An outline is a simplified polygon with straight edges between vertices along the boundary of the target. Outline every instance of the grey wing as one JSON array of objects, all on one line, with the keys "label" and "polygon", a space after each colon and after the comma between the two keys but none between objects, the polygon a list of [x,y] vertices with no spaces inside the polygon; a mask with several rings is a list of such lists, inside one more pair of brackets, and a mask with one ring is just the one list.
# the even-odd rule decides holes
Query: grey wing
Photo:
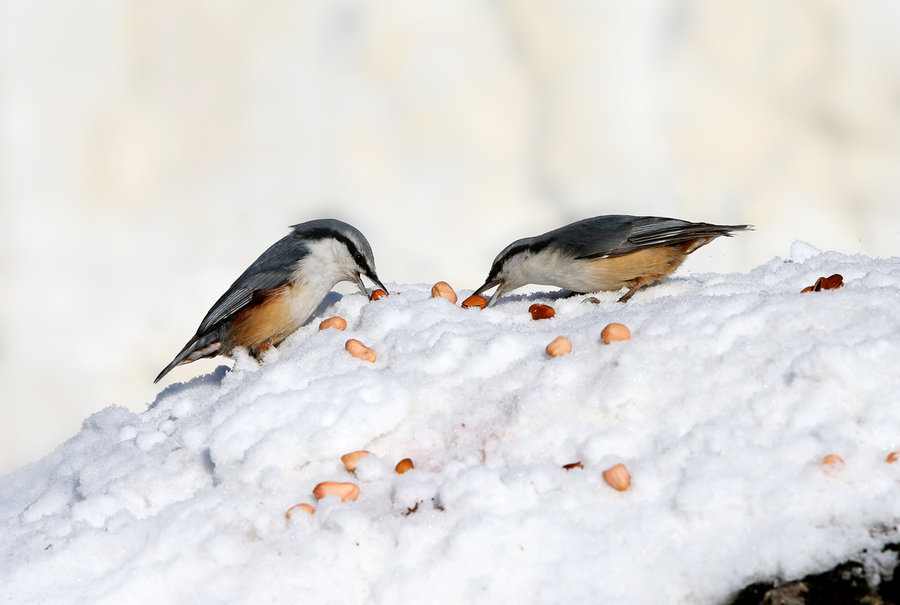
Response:
[{"label": "grey wing", "polygon": [[621,250],[628,248],[628,240],[635,228],[635,221],[641,218],[625,215],[607,215],[581,220],[543,235],[539,239],[548,238],[556,242],[557,246],[571,256],[581,259],[599,258],[605,256],[625,253]]},{"label": "grey wing", "polygon": [[205,357],[209,357],[219,354],[222,340],[225,336],[229,327],[225,322],[251,303],[258,292],[274,289],[289,283],[299,261],[308,253],[308,249],[302,241],[289,235],[275,243],[245,270],[212,307],[207,313],[195,334],[172,361],[157,377],[154,382],[158,381],[177,365]]},{"label": "grey wing", "polygon": [[610,216],[590,219],[574,224],[576,231],[573,235],[580,245],[577,250],[572,249],[576,258],[589,259],[624,255],[644,249],[661,246],[674,246],[687,243],[700,238],[712,238],[725,235],[729,236],[731,232],[747,229],[748,225],[729,225],[725,226],[706,223],[695,223],[678,219],[655,217]]},{"label": "grey wing", "polygon": [[210,357],[219,354],[221,343],[229,327],[225,322],[250,303],[256,292],[276,288],[286,283],[290,276],[290,271],[276,268],[268,271],[253,271],[249,269],[239,277],[207,313],[196,333],[169,364],[159,374],[154,381],[155,384],[177,365],[205,357]]},{"label": "grey wing", "polygon": [[243,275],[235,281],[232,285],[212,307],[202,321],[197,331],[198,335],[206,333],[222,321],[232,317],[251,302],[255,293],[280,287],[288,283],[292,272],[286,268],[280,268],[249,275]]},{"label": "grey wing", "polygon": [[246,269],[210,309],[197,330],[198,335],[202,334],[216,326],[220,322],[233,316],[251,302],[256,292],[274,289],[289,283],[298,263],[308,252],[308,247],[289,234],[271,246]]}]

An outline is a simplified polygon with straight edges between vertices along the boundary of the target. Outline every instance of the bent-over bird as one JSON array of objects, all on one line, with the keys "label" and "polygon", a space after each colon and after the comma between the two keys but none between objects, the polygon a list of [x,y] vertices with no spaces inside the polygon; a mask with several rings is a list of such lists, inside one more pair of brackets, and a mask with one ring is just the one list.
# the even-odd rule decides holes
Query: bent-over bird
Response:
[{"label": "bent-over bird", "polygon": [[618,302],[627,302],[640,288],[673,273],[689,254],[717,237],[752,228],[748,225],[720,225],[690,222],[672,218],[620,215],[606,215],[581,220],[538,236],[517,240],[501,251],[492,263],[486,282],[473,293],[479,295],[494,286],[498,286],[487,305],[493,305],[504,293],[528,284],[556,286],[577,293],[628,289]]},{"label": "bent-over bird", "polygon": [[320,219],[294,225],[291,233],[272,245],[243,272],[206,314],[195,334],[172,361],[156,378],[156,383],[176,366],[203,358],[230,354],[234,348],[243,347],[257,359],[265,350],[280,343],[308,320],[332,288],[340,281],[354,281],[365,296],[366,291],[361,275],[365,276],[386,292],[375,271],[374,257],[370,245],[361,232],[349,224],[333,219]]}]

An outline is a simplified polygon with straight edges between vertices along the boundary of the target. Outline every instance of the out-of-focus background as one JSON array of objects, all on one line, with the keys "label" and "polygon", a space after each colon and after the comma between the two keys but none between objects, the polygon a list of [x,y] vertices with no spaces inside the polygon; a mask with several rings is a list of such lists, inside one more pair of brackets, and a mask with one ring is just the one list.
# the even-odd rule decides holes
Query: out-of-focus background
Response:
[{"label": "out-of-focus background", "polygon": [[695,253],[681,271],[745,271],[787,251],[796,238],[826,249],[877,256],[897,256],[900,219],[900,4],[893,0],[811,0],[796,2],[657,0],[638,2],[586,1],[333,1],[225,3],[196,0],[51,1],[3,0],[0,14],[0,473],[37,458],[77,430],[84,416],[113,403],[142,410],[165,385],[214,368],[223,361],[200,362],[174,370],[160,386],[150,382],[194,332],[209,306],[253,259],[297,222],[328,215],[344,219],[363,230],[375,250],[380,276],[386,282],[429,283],[444,278],[460,290],[480,285],[495,254],[510,241],[600,213],[654,214],[723,223],[754,223],[758,231],[718,242]]}]

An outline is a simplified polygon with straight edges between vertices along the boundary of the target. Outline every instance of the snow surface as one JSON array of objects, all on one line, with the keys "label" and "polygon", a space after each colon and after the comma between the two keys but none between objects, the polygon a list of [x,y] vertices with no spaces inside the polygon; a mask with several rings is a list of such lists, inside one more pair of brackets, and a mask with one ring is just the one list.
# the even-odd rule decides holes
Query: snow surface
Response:
[{"label": "snow surface", "polygon": [[[191,333],[202,314],[253,259],[298,222],[331,215],[349,221],[369,237],[383,278],[406,284],[441,278],[461,287],[476,287],[499,249],[516,239],[602,213],[645,214],[724,224],[755,223],[757,232],[695,252],[684,271],[746,271],[786,251],[796,238],[848,253],[897,256],[900,237],[900,1],[847,2],[485,2],[481,0],[368,1],[252,2],[109,0],[54,1],[8,0],[0,3],[0,295],[0,475],[38,459],[76,431],[84,417],[114,402],[139,412],[158,392],[148,379]],[[215,363],[197,363],[178,374],[182,380],[214,370]]]},{"label": "snow surface", "polygon": [[[819,251],[798,241],[787,260],[777,258],[747,273],[677,276],[618,305],[615,293],[600,293],[601,305],[553,292],[509,295],[489,310],[466,309],[430,297],[430,284],[389,284],[393,296],[372,303],[359,295],[331,295],[318,316],[259,364],[246,357],[205,376],[165,388],[143,414],[112,406],[87,418],[81,431],[39,462],[0,479],[0,599],[8,602],[203,603],[319,602],[329,603],[717,603],[753,580],[794,577],[820,570],[898,537],[900,465],[886,463],[886,455],[900,448],[900,258],[878,259]],[[356,503],[328,497],[316,504],[311,489],[324,480],[354,481],[362,492]],[[602,471],[620,461],[632,472],[631,489],[617,493],[603,482]],[[631,341],[604,345],[599,331],[613,320],[631,327]],[[374,364],[353,358],[343,349],[347,338],[358,338],[378,352]],[[802,295],[799,290],[832,273],[843,274],[845,288]],[[561,333],[573,342],[571,355],[547,357],[543,347]],[[361,448],[372,452],[351,475],[340,462],[341,455]],[[556,317],[535,322],[526,310],[535,300],[555,307]],[[348,320],[347,332],[317,330],[319,319],[336,314]],[[867,558],[873,582],[891,560]],[[399,476],[393,464],[409,456],[417,468]],[[301,501],[316,505],[315,514],[284,512]],[[845,464],[822,466],[827,454],[838,454]]]}]

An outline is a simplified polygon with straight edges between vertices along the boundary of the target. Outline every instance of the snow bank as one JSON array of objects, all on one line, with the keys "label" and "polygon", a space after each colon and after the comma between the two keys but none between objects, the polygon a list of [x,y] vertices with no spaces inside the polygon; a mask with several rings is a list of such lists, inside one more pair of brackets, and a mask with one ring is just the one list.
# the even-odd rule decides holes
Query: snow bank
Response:
[{"label": "snow bank", "polygon": [[[391,284],[392,296],[372,303],[357,295],[331,296],[320,317],[339,314],[349,322],[346,332],[317,330],[318,320],[303,328],[258,365],[247,357],[191,382],[169,386],[143,414],[112,406],[88,418],[80,432],[43,460],[0,480],[0,596],[18,603],[53,600],[103,602],[422,602],[715,603],[750,581],[815,572],[896,536],[900,504],[900,465],[885,462],[886,454],[900,448],[900,313],[900,261],[825,253],[797,243],[789,260],[775,259],[746,274],[706,274],[675,278],[640,293],[624,306],[606,292],[598,305],[548,292],[506,297],[491,310],[465,310],[429,296],[429,285]],[[316,504],[311,489],[324,480],[355,481],[362,492],[356,503],[328,497]],[[601,471],[620,461],[631,471],[632,488],[618,493],[604,483]],[[599,331],[613,320],[631,327],[631,341],[604,345]],[[802,295],[799,290],[832,273],[843,274],[845,288]],[[343,348],[352,336],[378,352],[375,364],[352,358]],[[551,359],[543,347],[561,333],[573,342],[572,354]],[[340,455],[363,448],[372,452],[351,475],[340,462]],[[534,321],[526,310],[536,300],[556,308],[554,319]],[[316,505],[315,514],[284,512],[301,501]],[[416,469],[397,475],[393,465],[408,456]],[[820,461],[836,453],[845,463],[826,468]],[[579,460],[584,468],[561,468]]]}]

